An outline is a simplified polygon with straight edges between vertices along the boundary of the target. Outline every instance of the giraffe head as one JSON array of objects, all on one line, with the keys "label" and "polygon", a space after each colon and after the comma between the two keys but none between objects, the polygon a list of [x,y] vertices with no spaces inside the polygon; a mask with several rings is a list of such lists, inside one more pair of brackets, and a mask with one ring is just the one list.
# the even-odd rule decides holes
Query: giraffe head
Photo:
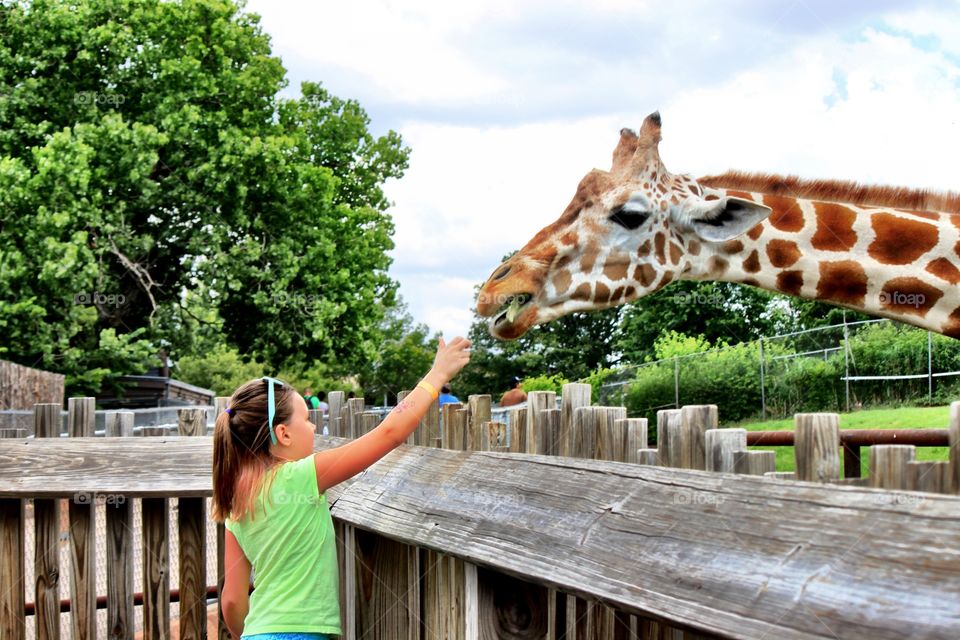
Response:
[{"label": "giraffe head", "polygon": [[702,244],[728,241],[749,230],[769,215],[770,209],[747,200],[727,196],[725,192],[700,186],[691,176],[669,174],[660,159],[658,149],[661,127],[659,112],[646,117],[638,134],[623,128],[610,171],[593,170],[581,180],[574,197],[560,218],[537,233],[521,250],[495,269],[478,294],[477,307],[479,315],[491,318],[490,332],[497,338],[516,339],[531,327],[573,312],[601,309],[629,302],[660,289],[674,279],[706,277],[711,265],[701,258]]}]

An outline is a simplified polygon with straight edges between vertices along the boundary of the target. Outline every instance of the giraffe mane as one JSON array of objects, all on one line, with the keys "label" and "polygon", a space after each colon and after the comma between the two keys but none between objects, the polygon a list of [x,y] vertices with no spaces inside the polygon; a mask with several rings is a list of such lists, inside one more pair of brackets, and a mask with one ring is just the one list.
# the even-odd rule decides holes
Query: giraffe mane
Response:
[{"label": "giraffe mane", "polygon": [[700,184],[708,187],[766,193],[776,195],[861,205],[901,208],[922,211],[932,211],[955,214],[960,213],[960,193],[890,186],[865,185],[854,181],[802,179],[792,175],[784,176],[773,174],[730,171],[723,174],[702,177],[697,180]]}]

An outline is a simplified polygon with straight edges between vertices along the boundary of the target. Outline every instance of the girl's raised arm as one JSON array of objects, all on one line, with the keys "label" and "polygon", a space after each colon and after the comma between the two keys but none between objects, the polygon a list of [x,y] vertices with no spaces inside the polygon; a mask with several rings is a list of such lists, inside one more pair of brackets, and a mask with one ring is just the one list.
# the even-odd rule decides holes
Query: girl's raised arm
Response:
[{"label": "girl's raised arm", "polygon": [[448,345],[441,339],[432,369],[406,398],[396,406],[377,428],[345,445],[314,454],[318,484],[318,489],[321,494],[329,488],[361,472],[398,446],[406,441],[435,399],[437,391],[462,369],[470,359],[470,341],[458,336]]}]

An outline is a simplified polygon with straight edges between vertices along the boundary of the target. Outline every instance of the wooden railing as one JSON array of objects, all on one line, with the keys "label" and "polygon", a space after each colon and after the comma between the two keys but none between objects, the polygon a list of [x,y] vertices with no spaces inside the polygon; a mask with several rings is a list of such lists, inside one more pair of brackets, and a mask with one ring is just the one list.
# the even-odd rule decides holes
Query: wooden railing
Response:
[{"label": "wooden railing", "polygon": [[[344,638],[649,638],[671,637],[798,638],[957,638],[960,631],[960,497],[798,481],[602,460],[597,457],[644,457],[645,421],[622,421],[621,409],[563,405],[560,411],[536,395],[512,418],[513,434],[483,418],[489,401],[477,397],[466,407],[444,407],[443,436],[430,430],[438,412],[429,413],[419,434],[458,450],[405,445],[354,479],[329,491],[338,535]],[[92,503],[107,499],[111,581],[107,596],[110,637],[133,637],[132,550],[139,544],[144,564],[144,638],[167,638],[170,632],[168,564],[171,552],[180,558],[180,637],[203,637],[206,626],[206,585],[203,498],[210,496],[211,441],[209,437],[90,438],[77,426],[75,438],[0,440],[0,576],[5,587],[0,595],[0,638],[24,638],[24,562],[25,501],[33,500],[37,539],[35,600],[38,638],[60,638],[57,586],[60,576],[70,576],[72,638],[93,638]],[[709,430],[717,409],[691,406],[677,414],[679,427],[661,431],[662,459],[726,470],[745,459],[738,438]],[[824,482],[838,479],[831,417],[802,418],[797,436],[798,473]],[[57,533],[56,499],[69,498],[70,568],[61,568],[46,550]],[[178,498],[180,548],[171,551],[167,533],[170,498]],[[376,425],[356,411],[333,428],[352,425],[354,436]],[[143,514],[143,539],[134,540],[126,522],[138,502]],[[950,428],[954,466],[960,432],[960,403],[955,403]],[[556,450],[567,457],[502,451],[509,438],[512,449]],[[38,436],[54,409],[37,407]],[[338,437],[317,437],[318,450],[343,444]],[[222,526],[217,551],[222,581]]]}]

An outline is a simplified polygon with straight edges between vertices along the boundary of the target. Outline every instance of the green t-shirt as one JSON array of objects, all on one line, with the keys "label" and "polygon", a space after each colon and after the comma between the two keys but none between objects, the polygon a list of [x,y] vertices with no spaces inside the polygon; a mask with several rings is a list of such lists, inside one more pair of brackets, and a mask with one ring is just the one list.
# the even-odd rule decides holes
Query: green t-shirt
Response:
[{"label": "green t-shirt", "polygon": [[[275,476],[269,488],[269,501],[265,500],[266,491],[262,490],[256,501],[256,519],[252,521],[248,515],[237,522],[227,517],[224,525],[235,537],[254,569],[254,590],[250,597],[249,611],[244,623],[244,635],[285,632],[315,632],[341,635],[335,531],[325,493],[319,495],[314,458],[312,454],[300,460],[284,463],[274,470]],[[268,484],[269,478],[264,479],[264,488]]]}]

